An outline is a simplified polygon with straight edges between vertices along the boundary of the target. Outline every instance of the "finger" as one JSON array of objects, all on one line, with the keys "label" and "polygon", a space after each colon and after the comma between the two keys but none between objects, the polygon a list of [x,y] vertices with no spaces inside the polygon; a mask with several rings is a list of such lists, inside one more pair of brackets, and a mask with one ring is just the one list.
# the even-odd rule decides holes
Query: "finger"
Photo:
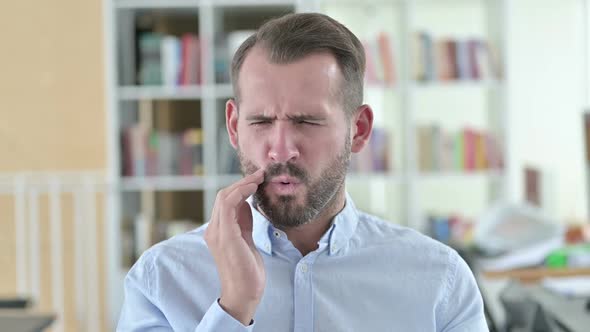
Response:
[{"label": "finger", "polygon": [[[213,209],[210,224],[212,235],[218,240],[223,234],[221,233],[239,233],[240,231],[238,225],[227,227],[230,229],[221,229],[219,225],[222,223],[222,219],[231,222],[231,220],[235,220],[239,203],[244,200],[256,191],[257,186],[264,181],[264,173],[263,169],[260,169],[255,172],[247,176],[228,187],[223,189],[218,192]],[[234,190],[244,187],[254,187],[251,189],[247,188],[246,190],[240,189],[244,191],[245,197],[241,197],[240,199],[232,198],[228,201],[227,199]],[[226,211],[231,213],[221,213]]]},{"label": "finger", "polygon": [[242,236],[251,248],[255,247],[252,234],[253,230],[253,221],[252,210],[250,206],[246,203],[241,204],[238,210],[238,223],[242,232]]},{"label": "finger", "polygon": [[233,233],[241,233],[241,228],[237,217],[240,209],[244,205],[250,205],[244,201],[258,189],[258,183],[250,183],[238,187],[228,196],[226,198],[224,202],[223,209],[219,211],[219,231],[225,235],[230,235]]},{"label": "finger", "polygon": [[219,191],[216,197],[215,203],[213,208],[212,217],[211,223],[217,223],[219,218],[212,218],[219,215],[215,213],[219,208],[219,204],[224,204],[226,197],[238,187],[251,183],[255,183],[259,184],[264,181],[264,172],[262,168],[247,176],[227,187]]},{"label": "finger", "polygon": [[226,197],[225,202],[228,205],[236,208],[250,196],[255,193],[258,188],[259,184],[254,182],[250,182],[240,186],[238,186]]},{"label": "finger", "polygon": [[250,183],[255,183],[259,184],[263,182],[264,180],[264,170],[261,168],[255,172],[246,176],[238,181],[229,186],[224,189],[223,188],[223,192],[229,195],[232,192],[238,187]]}]

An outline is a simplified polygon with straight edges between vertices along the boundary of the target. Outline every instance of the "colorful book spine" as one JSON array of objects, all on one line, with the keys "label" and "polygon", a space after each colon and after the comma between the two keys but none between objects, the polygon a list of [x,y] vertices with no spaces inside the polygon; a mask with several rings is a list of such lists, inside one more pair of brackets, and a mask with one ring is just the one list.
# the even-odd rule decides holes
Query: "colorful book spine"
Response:
[{"label": "colorful book spine", "polygon": [[489,79],[501,77],[501,62],[498,56],[498,52],[494,45],[484,40],[478,39],[467,39],[463,40],[451,38],[440,38],[435,40],[430,33],[423,31],[415,33],[412,58],[414,62],[413,66],[414,76],[417,81],[427,81],[472,80]]},{"label": "colorful book spine", "polygon": [[122,133],[122,171],[124,176],[134,176],[139,177],[150,176],[203,175],[203,136],[202,129],[192,128],[180,133],[174,133],[150,130],[140,125],[135,125],[124,129]]},{"label": "colorful book spine", "polygon": [[144,33],[139,36],[140,69],[139,70],[139,84],[144,85],[158,85],[162,83],[161,54],[161,38],[160,34],[154,33]]},{"label": "colorful book spine", "polygon": [[489,133],[471,128],[467,127],[454,134],[446,132],[438,124],[432,125],[424,125],[416,127],[416,139],[418,150],[418,169],[421,171],[449,171],[453,170],[462,171],[470,171],[502,168],[502,158],[501,149],[498,148],[495,138]]},{"label": "colorful book spine", "polygon": [[395,64],[391,42],[389,35],[383,32],[378,35],[379,54],[382,62],[383,74],[383,80],[385,85],[394,86],[396,73],[395,72]]}]

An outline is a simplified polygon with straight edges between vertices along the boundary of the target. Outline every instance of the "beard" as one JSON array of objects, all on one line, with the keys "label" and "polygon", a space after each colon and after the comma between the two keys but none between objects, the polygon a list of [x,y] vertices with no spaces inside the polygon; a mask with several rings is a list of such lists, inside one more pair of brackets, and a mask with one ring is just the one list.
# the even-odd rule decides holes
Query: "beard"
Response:
[{"label": "beard", "polygon": [[[265,171],[265,179],[253,196],[253,200],[256,207],[260,208],[272,224],[280,229],[294,228],[309,223],[329,207],[333,205],[338,193],[343,186],[350,161],[351,146],[348,136],[344,148],[319,175],[318,179],[312,179],[306,170],[290,162],[269,164]],[[305,191],[304,204],[298,204],[296,195],[278,195],[275,202],[266,191],[270,179],[279,175],[288,175],[299,180]],[[243,175],[254,173],[258,168],[238,150],[238,155]]]}]

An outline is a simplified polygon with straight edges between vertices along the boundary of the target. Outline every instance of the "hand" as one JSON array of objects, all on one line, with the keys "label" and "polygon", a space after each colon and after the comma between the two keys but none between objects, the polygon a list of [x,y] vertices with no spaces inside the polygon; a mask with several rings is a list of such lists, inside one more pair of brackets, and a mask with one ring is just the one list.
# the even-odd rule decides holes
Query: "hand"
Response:
[{"label": "hand", "polygon": [[219,303],[224,310],[246,326],[250,324],[264,291],[266,278],[263,261],[253,241],[252,234],[253,224],[251,207],[245,200],[256,191],[258,187],[264,180],[264,171],[260,169],[254,173],[245,177],[232,185],[220,191],[216,198],[211,219],[205,233],[205,240],[214,258],[221,284],[221,295]]}]

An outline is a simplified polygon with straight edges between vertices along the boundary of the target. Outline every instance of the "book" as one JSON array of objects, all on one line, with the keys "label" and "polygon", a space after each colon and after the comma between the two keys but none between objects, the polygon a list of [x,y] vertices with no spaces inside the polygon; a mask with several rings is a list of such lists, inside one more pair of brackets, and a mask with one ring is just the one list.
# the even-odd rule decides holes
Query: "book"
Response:
[{"label": "book", "polygon": [[430,127],[430,134],[431,144],[430,151],[432,155],[430,159],[431,163],[430,168],[432,170],[442,170],[442,152],[443,154],[442,147],[442,131],[440,125],[435,124]]},{"label": "book", "polygon": [[147,173],[146,168],[146,156],[147,130],[143,125],[139,125],[131,127],[131,157],[133,166],[133,170],[132,172],[133,176],[140,176],[138,177],[146,176]]},{"label": "book", "polygon": [[469,49],[467,41],[457,40],[456,43],[456,59],[455,57],[457,73],[457,78],[461,80],[467,80],[472,79],[470,66],[469,59]]},{"label": "book", "polygon": [[469,76],[474,79],[480,79],[481,75],[479,67],[477,61],[477,56],[478,40],[474,39],[471,39],[467,41],[468,63],[468,64],[470,71],[470,72]]},{"label": "book", "polygon": [[530,166],[524,167],[524,188],[525,192],[524,194],[525,200],[535,206],[540,207],[541,205],[541,185],[542,187],[541,179],[541,175],[539,170],[534,168]]},{"label": "book", "polygon": [[421,51],[423,52],[419,58],[424,67],[424,76],[420,78],[423,81],[432,81],[437,79],[437,61],[435,49],[435,45],[432,36],[427,32],[420,32],[420,36],[422,43]]},{"label": "book", "polygon": [[161,43],[162,81],[164,86],[170,87],[179,85],[180,81],[180,72],[182,61],[182,47],[179,37],[168,35],[163,37]]},{"label": "book", "polygon": [[413,66],[414,76],[416,80],[425,82],[437,80],[443,81],[456,80],[475,80],[496,78],[501,76],[501,61],[497,48],[491,43],[482,39],[472,38],[466,39],[446,38],[434,39],[428,31],[420,31],[414,34],[413,47]]},{"label": "book", "polygon": [[157,130],[149,130],[143,125],[134,125],[124,129],[121,135],[123,139],[122,144],[123,175],[141,177],[148,176],[203,175],[203,134],[201,128],[190,128],[179,133]]},{"label": "book", "polygon": [[380,128],[373,128],[372,134],[371,138],[369,142],[372,159],[372,163],[371,168],[372,171],[384,172],[390,170],[390,153],[391,145],[390,138],[386,129]]},{"label": "book", "polygon": [[467,127],[462,129],[457,133],[450,133],[446,131],[439,124],[429,124],[416,127],[416,139],[418,151],[418,169],[422,171],[445,171],[456,170],[469,171],[501,168],[501,151],[495,147],[495,140],[491,134],[486,132]]},{"label": "book", "polygon": [[464,158],[464,162],[463,169],[467,171],[472,171],[476,169],[476,137],[477,133],[471,128],[463,128]]},{"label": "book", "polygon": [[436,78],[441,81],[447,81],[453,79],[453,69],[451,64],[452,60],[450,56],[447,40],[439,40],[434,43],[435,51],[435,59],[437,72],[436,74]]},{"label": "book", "polygon": [[465,143],[464,136],[463,132],[460,132],[455,135],[455,169],[458,170],[464,170],[465,160]]},{"label": "book", "polygon": [[488,46],[486,42],[480,40],[476,42],[475,53],[475,59],[477,66],[479,74],[479,79],[489,79],[494,77],[493,72],[491,67],[490,56]]},{"label": "book", "polygon": [[203,159],[202,155],[203,153],[202,149],[203,145],[203,134],[202,130],[197,128],[193,128],[186,131],[182,134],[182,151],[184,152],[181,156],[181,160],[185,161],[187,168],[188,169],[184,169],[182,173],[186,175],[203,175],[204,173]]},{"label": "book", "polygon": [[391,153],[392,141],[391,134],[387,129],[377,127],[372,130],[371,137],[366,146],[360,151],[351,155],[351,161],[349,167],[349,171],[355,173],[387,172],[392,170],[392,151]]},{"label": "book", "polygon": [[446,58],[448,69],[449,75],[449,79],[458,79],[459,75],[457,47],[458,42],[452,39],[448,39],[443,42],[446,48],[447,57]]},{"label": "book", "polygon": [[488,168],[486,145],[485,134],[479,132],[474,133],[475,145],[475,169],[480,170]]},{"label": "book", "polygon": [[426,59],[424,58],[426,54],[425,46],[422,37],[423,32],[415,32],[412,36],[412,54],[411,58],[414,77],[417,81],[422,81],[426,80]]},{"label": "book", "polygon": [[188,33],[183,35],[181,39],[182,57],[180,73],[180,85],[195,85],[201,83],[200,46],[199,37],[194,34]]},{"label": "book", "polygon": [[140,85],[158,85],[162,84],[161,50],[161,35],[156,33],[147,32],[141,34],[139,37],[139,47],[140,63],[139,76],[138,80]]},{"label": "book", "polygon": [[120,136],[121,138],[120,142],[121,146],[122,159],[121,157],[122,164],[121,162],[121,174],[124,176],[133,176],[133,160],[131,144],[132,144],[132,128],[124,128]]},{"label": "book", "polygon": [[381,32],[374,37],[362,40],[362,43],[365,54],[366,63],[365,74],[365,82],[369,84],[391,86],[395,85],[396,79],[395,53],[389,33]]},{"label": "book", "polygon": [[432,154],[432,127],[428,126],[420,126],[417,130],[418,154],[418,167],[420,171],[428,171],[433,169]]},{"label": "book", "polygon": [[393,86],[396,78],[394,57],[390,38],[388,34],[382,31],[377,37],[377,41],[379,50],[380,60],[382,62],[383,78],[383,83],[388,86]]}]

